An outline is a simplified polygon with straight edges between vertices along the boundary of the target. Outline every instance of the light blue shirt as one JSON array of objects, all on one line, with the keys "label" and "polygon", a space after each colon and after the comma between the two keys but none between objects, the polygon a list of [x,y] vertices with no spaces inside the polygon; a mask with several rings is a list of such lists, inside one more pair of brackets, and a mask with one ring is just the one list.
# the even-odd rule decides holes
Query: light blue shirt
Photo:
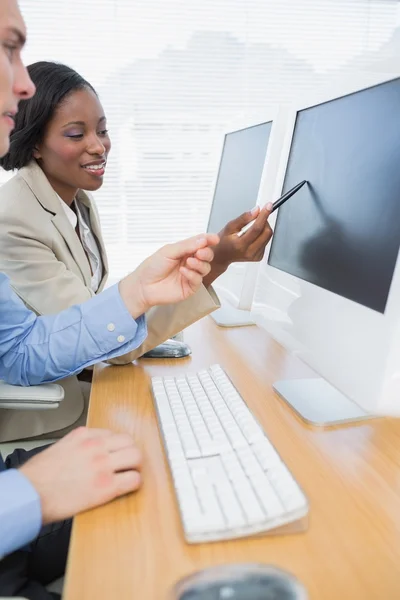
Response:
[{"label": "light blue shirt", "polygon": [[14,551],[22,547],[35,538],[39,533],[42,523],[42,519],[41,506],[38,494],[33,486],[27,478],[16,469],[10,469],[0,473],[0,561],[2,556]]},{"label": "light blue shirt", "polygon": [[[78,373],[88,366],[126,353],[140,346],[148,334],[144,315],[135,321],[129,313],[119,293],[118,285],[113,286],[81,305],[71,307],[58,314],[38,317],[28,309],[12,290],[7,277],[0,272],[0,377],[14,385],[34,385],[59,379]],[[0,557],[21,547],[36,537],[40,530],[42,519],[40,502],[37,492],[28,480],[17,470],[2,471],[4,465],[0,457],[0,532]]]}]

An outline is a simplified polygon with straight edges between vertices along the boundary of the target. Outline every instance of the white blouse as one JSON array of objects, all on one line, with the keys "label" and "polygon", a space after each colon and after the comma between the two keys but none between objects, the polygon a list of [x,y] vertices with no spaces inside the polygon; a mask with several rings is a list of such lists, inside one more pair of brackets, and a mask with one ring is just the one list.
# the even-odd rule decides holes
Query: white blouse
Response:
[{"label": "white blouse", "polygon": [[98,291],[103,275],[103,266],[100,249],[91,228],[90,223],[89,209],[83,204],[75,199],[73,200],[76,213],[58,196],[64,211],[74,231],[78,224],[81,241],[88,258],[91,268],[92,273],[91,284],[91,288],[94,293]]}]

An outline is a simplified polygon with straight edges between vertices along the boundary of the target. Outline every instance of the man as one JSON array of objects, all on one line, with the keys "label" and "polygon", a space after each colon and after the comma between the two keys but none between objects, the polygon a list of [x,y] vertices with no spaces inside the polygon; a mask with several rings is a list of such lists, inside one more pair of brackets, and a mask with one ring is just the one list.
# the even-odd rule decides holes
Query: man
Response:
[{"label": "man", "polygon": [[[71,521],[62,521],[80,512],[137,489],[140,484],[140,454],[129,435],[115,434],[109,431],[80,428],[49,448],[32,452],[17,451],[4,462],[0,456],[0,557],[0,595],[21,596],[34,600],[55,598],[43,587],[47,582],[61,575],[64,569]],[[218,244],[218,236],[204,235],[165,247],[142,263],[137,270],[113,287],[82,305],[73,307],[57,315],[36,318],[12,292],[6,276],[0,273],[0,376],[11,383],[27,385],[55,380],[75,373],[96,362],[117,356],[139,346],[147,334],[144,313],[152,306],[182,301],[194,294],[209,271],[213,253],[210,246]],[[21,52],[25,38],[25,27],[16,0],[0,0],[0,155],[7,152],[15,114],[20,100],[34,95],[34,87],[21,60]]]}]

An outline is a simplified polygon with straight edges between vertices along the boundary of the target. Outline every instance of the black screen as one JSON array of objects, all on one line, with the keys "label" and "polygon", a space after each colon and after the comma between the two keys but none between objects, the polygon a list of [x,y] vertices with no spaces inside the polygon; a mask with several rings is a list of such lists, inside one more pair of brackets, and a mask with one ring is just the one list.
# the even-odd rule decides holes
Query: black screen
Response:
[{"label": "black screen", "polygon": [[268,263],[275,267],[384,314],[400,243],[400,78],[392,81],[298,112],[284,185],[285,192],[305,178],[309,182],[279,210],[272,246]]},{"label": "black screen", "polygon": [[272,124],[272,122],[268,122],[230,133],[226,135],[213,200],[208,227],[208,231],[218,233],[229,221],[250,210],[256,205]]}]

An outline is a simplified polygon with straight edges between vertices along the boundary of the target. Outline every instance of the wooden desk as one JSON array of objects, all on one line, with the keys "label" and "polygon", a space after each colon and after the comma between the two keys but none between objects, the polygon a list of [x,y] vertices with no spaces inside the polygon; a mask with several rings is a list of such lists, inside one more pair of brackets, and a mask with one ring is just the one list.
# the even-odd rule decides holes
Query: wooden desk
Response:
[{"label": "wooden desk", "polygon": [[[96,368],[89,415],[89,425],[97,427],[107,427],[133,434],[145,457],[143,470],[144,484],[139,492],[77,517],[75,521],[66,581],[64,600],[164,600],[175,580],[198,569],[225,562],[254,561],[274,564],[287,569],[297,576],[308,589],[311,600],[398,600],[400,596],[400,419],[379,419],[359,425],[327,430],[306,427],[275,394],[270,385],[281,376],[295,377],[306,373],[306,368],[300,365],[264,332],[255,327],[220,329],[208,318],[191,327],[184,335],[194,351],[192,358],[173,361],[142,360],[136,365],[121,367],[100,366]],[[309,529],[305,533],[211,544],[187,545],[184,541],[172,486],[160,439],[149,386],[149,376],[175,373],[207,367],[218,361],[227,371],[309,498],[311,507]]]}]

